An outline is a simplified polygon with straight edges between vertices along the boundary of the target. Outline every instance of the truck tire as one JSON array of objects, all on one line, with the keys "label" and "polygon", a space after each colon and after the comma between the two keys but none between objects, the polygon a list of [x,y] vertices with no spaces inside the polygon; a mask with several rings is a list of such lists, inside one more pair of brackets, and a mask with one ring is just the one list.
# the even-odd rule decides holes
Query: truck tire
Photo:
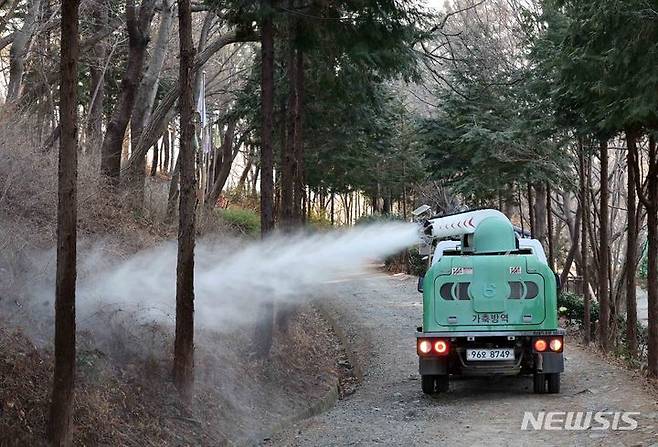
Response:
[{"label": "truck tire", "polygon": [[549,374],[546,374],[548,383],[548,393],[555,394],[561,393],[560,392],[560,373],[553,373]]},{"label": "truck tire", "polygon": [[440,393],[444,393],[449,391],[449,375],[438,375],[440,376],[436,376],[437,387],[437,391]]},{"label": "truck tire", "polygon": [[421,385],[423,393],[430,395],[435,394],[436,388],[437,376],[433,375],[421,375]]},{"label": "truck tire", "polygon": [[539,394],[545,393],[546,391],[546,376],[542,373],[534,373],[533,378],[533,389],[534,393]]}]

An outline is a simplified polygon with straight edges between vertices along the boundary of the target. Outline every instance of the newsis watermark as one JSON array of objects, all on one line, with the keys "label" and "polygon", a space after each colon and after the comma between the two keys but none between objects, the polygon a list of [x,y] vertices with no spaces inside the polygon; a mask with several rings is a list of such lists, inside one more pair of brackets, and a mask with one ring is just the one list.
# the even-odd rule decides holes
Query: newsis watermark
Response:
[{"label": "newsis watermark", "polygon": [[639,426],[636,417],[640,415],[640,412],[591,411],[536,411],[538,412],[525,411],[523,417],[521,428],[523,430],[566,430],[571,431],[598,430],[629,431],[634,430]]}]

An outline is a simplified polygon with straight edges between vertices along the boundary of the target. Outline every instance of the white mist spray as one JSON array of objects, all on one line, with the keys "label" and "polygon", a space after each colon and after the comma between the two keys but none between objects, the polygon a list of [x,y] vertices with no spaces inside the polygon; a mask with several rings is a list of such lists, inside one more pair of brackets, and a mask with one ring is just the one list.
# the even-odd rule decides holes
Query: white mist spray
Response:
[{"label": "white mist spray", "polygon": [[[263,241],[240,245],[234,241],[200,241],[197,245],[195,260],[195,318],[197,327],[217,330],[232,329],[237,325],[253,322],[257,315],[256,306],[269,301],[276,303],[297,303],[324,295],[329,281],[365,271],[371,262],[393,254],[415,243],[418,237],[417,225],[408,223],[387,223],[357,227],[350,230],[311,234],[277,235]],[[92,275],[80,283],[78,293],[78,307],[81,319],[101,308],[107,309],[118,308],[133,313],[141,319],[162,322],[173,322],[175,301],[176,243],[170,242],[152,250],[141,252],[119,264]]]}]

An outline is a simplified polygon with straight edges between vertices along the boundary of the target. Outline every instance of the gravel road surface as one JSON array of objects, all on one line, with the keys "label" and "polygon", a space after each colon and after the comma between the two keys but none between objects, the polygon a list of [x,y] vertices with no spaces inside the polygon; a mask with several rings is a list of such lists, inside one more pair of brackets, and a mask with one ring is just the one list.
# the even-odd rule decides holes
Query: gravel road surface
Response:
[{"label": "gravel road surface", "polygon": [[[422,312],[421,297],[416,291],[416,279],[405,275],[392,276],[374,275],[363,279],[336,284],[334,294],[324,302],[348,341],[348,348],[364,372],[363,381],[354,394],[340,401],[328,412],[301,422],[267,441],[265,445],[288,446],[545,446],[590,445],[658,446],[658,396],[642,383],[642,379],[623,369],[610,365],[592,352],[567,341],[565,355],[566,370],[562,378],[562,392],[558,395],[534,395],[530,378],[524,377],[452,380],[449,393],[427,398],[421,391],[417,365],[414,332],[420,321]],[[521,430],[524,411],[632,411],[642,413],[636,417],[639,427],[632,431],[596,430],[573,431],[557,430]]]}]

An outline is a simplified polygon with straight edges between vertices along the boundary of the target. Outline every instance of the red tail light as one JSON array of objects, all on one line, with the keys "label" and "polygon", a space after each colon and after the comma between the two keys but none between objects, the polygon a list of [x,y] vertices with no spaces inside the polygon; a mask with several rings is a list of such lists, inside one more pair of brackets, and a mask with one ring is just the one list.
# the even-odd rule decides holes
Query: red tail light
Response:
[{"label": "red tail light", "polygon": [[437,354],[442,355],[447,354],[448,350],[448,343],[443,340],[439,340],[434,343],[434,350]]},{"label": "red tail light", "polygon": [[426,339],[418,339],[417,348],[418,354],[421,355],[426,355],[430,353],[432,349],[432,342]]},{"label": "red tail light", "polygon": [[446,356],[449,352],[449,341],[442,339],[417,339],[417,352],[419,356]]},{"label": "red tail light", "polygon": [[555,337],[557,338],[552,338],[549,343],[549,347],[551,351],[556,352],[561,352],[563,348],[563,341],[561,337]]},{"label": "red tail light", "polygon": [[538,339],[534,341],[534,347],[535,351],[540,352],[545,352],[548,346],[547,342],[543,339]]}]

